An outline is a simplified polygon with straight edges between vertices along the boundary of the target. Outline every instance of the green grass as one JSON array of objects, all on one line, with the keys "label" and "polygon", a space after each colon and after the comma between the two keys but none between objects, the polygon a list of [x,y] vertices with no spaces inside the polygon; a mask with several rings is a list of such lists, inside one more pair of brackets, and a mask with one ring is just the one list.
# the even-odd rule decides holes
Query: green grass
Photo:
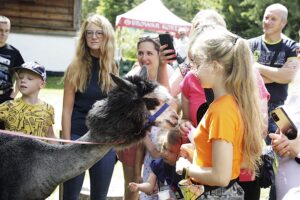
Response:
[{"label": "green grass", "polygon": [[50,76],[48,77],[47,78],[46,85],[46,89],[63,89],[63,82],[62,78],[64,77],[60,76]]}]

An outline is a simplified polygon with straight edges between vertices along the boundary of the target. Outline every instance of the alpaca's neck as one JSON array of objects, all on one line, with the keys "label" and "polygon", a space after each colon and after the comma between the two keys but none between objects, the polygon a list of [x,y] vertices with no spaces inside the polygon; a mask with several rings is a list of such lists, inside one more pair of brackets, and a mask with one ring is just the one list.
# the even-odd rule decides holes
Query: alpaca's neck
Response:
[{"label": "alpaca's neck", "polygon": [[[56,162],[56,177],[53,179],[60,183],[80,174],[89,168],[99,160],[110,150],[111,146],[107,145],[99,144],[69,144],[63,146],[59,152],[58,158]],[[79,139],[81,141],[91,141],[89,132]]]}]

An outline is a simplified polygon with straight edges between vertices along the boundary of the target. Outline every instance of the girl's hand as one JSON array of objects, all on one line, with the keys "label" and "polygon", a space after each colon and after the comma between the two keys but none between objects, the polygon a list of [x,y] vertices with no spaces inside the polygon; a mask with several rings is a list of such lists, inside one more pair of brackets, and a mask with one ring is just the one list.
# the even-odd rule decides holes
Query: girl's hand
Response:
[{"label": "girl's hand", "polygon": [[133,182],[130,182],[128,186],[129,190],[132,192],[137,192],[138,190],[138,184]]},{"label": "girl's hand", "polygon": [[187,120],[181,120],[179,125],[179,129],[182,134],[187,137],[188,133],[190,132],[192,128],[194,128],[191,122]]},{"label": "girl's hand", "polygon": [[183,169],[184,168],[186,168],[190,166],[191,164],[192,163],[188,160],[182,157],[180,157],[176,163],[176,173],[180,175],[182,175]]},{"label": "girl's hand", "polygon": [[195,148],[193,144],[192,143],[189,143],[181,145],[180,149],[180,153],[179,156],[184,158],[188,160],[190,161],[188,162],[192,162],[193,158],[194,150]]},{"label": "girl's hand", "polygon": [[[165,49],[167,48],[167,44],[163,45],[160,48],[159,53],[160,59],[162,63],[162,64],[166,65],[168,63],[173,62],[172,58],[176,57],[175,50],[169,49],[170,50]],[[167,56],[166,56],[167,54],[172,54]]]}]

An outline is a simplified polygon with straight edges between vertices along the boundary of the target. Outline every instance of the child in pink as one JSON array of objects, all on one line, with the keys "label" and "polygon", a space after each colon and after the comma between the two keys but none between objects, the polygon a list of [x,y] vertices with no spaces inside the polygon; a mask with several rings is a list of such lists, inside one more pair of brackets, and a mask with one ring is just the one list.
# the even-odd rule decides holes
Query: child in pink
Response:
[{"label": "child in pink", "polygon": [[[206,102],[206,99],[204,90],[201,85],[197,77],[190,71],[186,75],[183,80],[180,84],[181,91],[184,96],[184,97],[188,102],[188,110],[187,110],[189,118],[185,120],[190,120],[192,123],[194,127],[196,127],[198,123],[197,122],[197,111],[200,105],[201,105]],[[183,112],[187,112],[185,111],[183,110]]]}]

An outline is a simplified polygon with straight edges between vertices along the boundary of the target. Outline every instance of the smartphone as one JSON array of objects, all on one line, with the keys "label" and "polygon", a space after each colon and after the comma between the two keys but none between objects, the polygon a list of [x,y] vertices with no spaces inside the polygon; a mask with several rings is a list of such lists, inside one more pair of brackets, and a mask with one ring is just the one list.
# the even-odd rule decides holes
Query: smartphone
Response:
[{"label": "smartphone", "polygon": [[282,133],[286,135],[288,139],[292,140],[296,138],[297,136],[297,128],[288,116],[286,112],[284,111],[283,107],[278,107],[271,111],[271,117],[274,121],[275,123]]},{"label": "smartphone", "polygon": [[[173,43],[173,41],[170,35],[171,34],[164,33],[166,34],[159,34],[159,36],[160,44],[163,45],[167,44],[168,45],[166,49],[170,50],[169,49],[175,50],[174,51],[174,53],[166,54],[166,56],[172,55],[174,54],[176,55],[175,49]],[[178,58],[174,57],[169,60],[175,60]]]}]

